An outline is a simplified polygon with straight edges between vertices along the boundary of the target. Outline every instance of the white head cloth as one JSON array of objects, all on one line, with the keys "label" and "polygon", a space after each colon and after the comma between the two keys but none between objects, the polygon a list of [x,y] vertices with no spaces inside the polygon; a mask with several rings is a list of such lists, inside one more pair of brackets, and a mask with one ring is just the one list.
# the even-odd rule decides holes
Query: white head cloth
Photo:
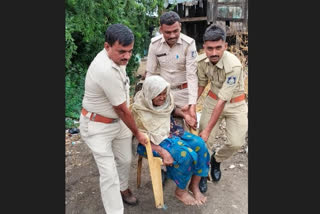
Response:
[{"label": "white head cloth", "polygon": [[[142,90],[141,90],[135,95],[134,102],[132,106],[132,112],[137,124],[139,130],[147,134],[152,142],[157,145],[161,143],[163,140],[169,136],[170,128],[170,115],[174,108],[174,102],[172,94],[170,92],[170,84],[161,77],[156,75],[147,77],[143,84]],[[163,105],[159,106],[153,106],[152,100],[165,90],[167,88],[167,97]]]}]

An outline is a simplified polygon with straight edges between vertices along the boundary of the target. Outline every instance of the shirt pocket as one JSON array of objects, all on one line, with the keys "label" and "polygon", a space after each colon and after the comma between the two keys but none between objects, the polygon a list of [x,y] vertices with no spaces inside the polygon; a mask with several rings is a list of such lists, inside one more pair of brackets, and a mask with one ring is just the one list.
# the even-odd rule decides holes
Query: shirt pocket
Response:
[{"label": "shirt pocket", "polygon": [[186,71],[186,65],[185,61],[181,61],[176,63],[177,67],[177,70],[182,71]]},{"label": "shirt pocket", "polygon": [[186,59],[185,55],[181,54],[175,54],[174,56],[175,64],[177,65],[177,69],[180,70],[181,70],[185,71],[186,69]]},{"label": "shirt pocket", "polygon": [[[156,54],[156,57],[159,62],[160,66],[165,66],[168,62],[168,54],[166,53],[158,53],[160,54]],[[164,54],[166,55],[163,55]]]},{"label": "shirt pocket", "polygon": [[210,66],[205,66],[203,69],[204,72],[203,72],[206,77],[207,77],[208,81],[213,82],[213,68],[209,67]]},{"label": "shirt pocket", "polygon": [[215,69],[215,71],[213,73],[213,80],[216,87],[221,88],[222,88],[222,86],[226,79],[226,76],[224,71],[220,69]]}]

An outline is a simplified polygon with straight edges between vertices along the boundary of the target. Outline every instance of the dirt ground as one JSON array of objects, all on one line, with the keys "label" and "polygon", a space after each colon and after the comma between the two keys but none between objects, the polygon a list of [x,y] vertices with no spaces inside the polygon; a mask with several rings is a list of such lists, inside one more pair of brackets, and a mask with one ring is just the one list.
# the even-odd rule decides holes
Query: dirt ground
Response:
[{"label": "dirt ground", "polygon": [[[131,167],[129,184],[130,188],[139,200],[139,204],[135,206],[124,204],[125,209],[124,214],[154,214],[158,213],[177,214],[198,214],[202,213],[219,214],[248,214],[248,148],[247,143],[236,153],[230,158],[221,163],[222,178],[218,183],[208,182],[208,191],[203,195],[207,196],[207,204],[200,206],[187,206],[174,197],[174,193],[176,186],[172,180],[166,180],[164,187],[164,202],[167,208],[165,209],[156,209],[154,201],[152,187],[147,160],[144,158],[142,168],[141,187],[137,189],[136,181],[138,156],[134,155]],[[99,183],[99,173],[91,152],[87,145],[80,140],[80,134],[69,134],[66,129],[65,147],[66,145],[65,174],[66,178],[65,183],[65,214],[105,214],[100,194]],[[215,148],[217,149],[222,146],[226,139],[225,132],[225,125],[224,120],[220,127],[218,136],[216,138]],[[197,112],[201,111],[202,102],[209,88],[207,87],[198,102],[197,108]],[[139,69],[138,74],[145,69]],[[144,61],[141,66],[146,66]],[[246,83],[246,93],[247,91],[247,81]]]},{"label": "dirt ground", "polygon": [[[207,204],[200,206],[186,206],[174,197],[175,183],[171,180],[166,180],[164,187],[164,200],[167,210],[155,208],[152,187],[149,172],[147,160],[143,160],[141,188],[137,189],[136,181],[137,161],[137,155],[133,158],[130,175],[130,179],[129,184],[131,189],[139,199],[139,203],[136,207],[125,204],[125,214],[138,213],[143,213],[147,214],[151,213],[190,214],[206,213],[219,214],[248,214],[248,169],[247,144],[242,149],[230,158],[221,164],[222,176],[221,180],[217,184],[208,180],[208,190],[205,194],[207,197]],[[99,173],[95,163],[91,152],[85,143],[81,142],[79,134],[70,134],[66,132],[66,158],[65,209],[65,214],[105,214],[100,195],[99,182]],[[224,125],[220,125],[220,133],[217,139],[216,147],[219,148],[225,140],[225,134]]]}]

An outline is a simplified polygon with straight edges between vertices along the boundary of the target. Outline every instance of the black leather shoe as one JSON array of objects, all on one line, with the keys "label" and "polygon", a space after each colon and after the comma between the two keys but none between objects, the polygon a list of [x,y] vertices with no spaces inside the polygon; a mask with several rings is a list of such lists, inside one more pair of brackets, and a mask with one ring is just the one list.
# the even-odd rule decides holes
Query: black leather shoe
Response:
[{"label": "black leather shoe", "polygon": [[211,157],[211,161],[210,162],[211,165],[211,169],[210,173],[213,180],[214,181],[216,182],[220,180],[221,176],[220,165],[220,163],[216,161],[214,155],[215,155],[215,151]]},{"label": "black leather shoe", "polygon": [[122,200],[126,203],[130,205],[133,205],[134,206],[138,204],[138,199],[134,196],[133,195],[130,189],[128,189],[124,191],[120,191],[122,198]]},{"label": "black leather shoe", "polygon": [[207,177],[201,177],[201,179],[199,183],[199,188],[201,193],[205,193],[207,190]]}]

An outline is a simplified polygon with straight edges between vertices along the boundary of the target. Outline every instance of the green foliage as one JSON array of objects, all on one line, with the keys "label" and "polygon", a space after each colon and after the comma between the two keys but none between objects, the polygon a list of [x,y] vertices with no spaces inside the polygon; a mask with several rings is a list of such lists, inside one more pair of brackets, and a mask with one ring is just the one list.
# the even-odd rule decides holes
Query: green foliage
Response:
[{"label": "green foliage", "polygon": [[70,118],[66,118],[65,123],[65,129],[76,128],[76,127],[73,120]]},{"label": "green foliage", "polygon": [[[135,77],[134,73],[137,69],[139,65],[139,58],[144,56],[150,42],[149,26],[158,26],[159,18],[147,14],[158,13],[158,16],[163,10],[164,0],[160,0],[156,1],[152,0],[66,0],[65,7],[65,64],[65,116],[74,119],[79,119],[84,91],[84,83],[86,72],[91,62],[98,52],[103,48],[105,31],[110,24],[121,23],[126,25],[133,31],[135,38],[135,43],[132,57],[127,67],[127,72],[131,83],[135,84]],[[72,125],[68,121],[68,126]]]}]

